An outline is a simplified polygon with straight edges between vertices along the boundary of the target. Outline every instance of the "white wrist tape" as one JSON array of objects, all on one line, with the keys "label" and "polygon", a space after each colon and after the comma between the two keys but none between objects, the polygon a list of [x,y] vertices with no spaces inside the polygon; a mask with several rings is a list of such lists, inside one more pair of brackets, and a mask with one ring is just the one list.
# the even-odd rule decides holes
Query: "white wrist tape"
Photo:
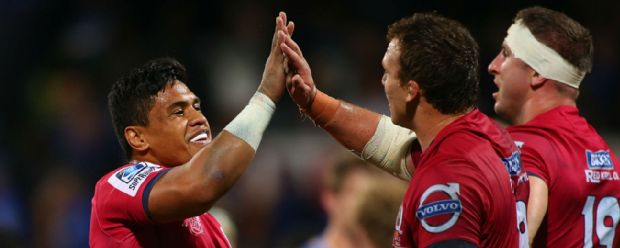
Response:
[{"label": "white wrist tape", "polygon": [[409,155],[409,152],[412,142],[416,140],[416,135],[412,130],[398,126],[392,123],[390,117],[383,115],[380,120],[374,134],[365,146],[361,154],[361,158],[368,161],[400,178],[407,180],[411,179],[411,173],[408,171],[406,162]]},{"label": "white wrist tape", "polygon": [[256,151],[262,138],[264,132],[275,110],[275,103],[267,96],[257,91],[250,100],[248,104],[224,129],[248,143]]},{"label": "white wrist tape", "polygon": [[585,72],[581,71],[567,61],[554,50],[539,42],[530,31],[522,22],[521,20],[517,20],[508,30],[508,34],[505,39],[506,43],[511,50],[515,57],[522,60],[542,76],[549,79],[555,80],[575,88],[579,88],[580,83],[585,76]]}]

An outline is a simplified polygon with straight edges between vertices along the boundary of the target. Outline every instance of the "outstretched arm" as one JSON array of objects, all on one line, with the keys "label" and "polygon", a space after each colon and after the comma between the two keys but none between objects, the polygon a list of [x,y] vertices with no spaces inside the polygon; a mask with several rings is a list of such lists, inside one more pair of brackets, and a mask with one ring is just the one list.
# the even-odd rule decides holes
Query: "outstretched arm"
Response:
[{"label": "outstretched arm", "polygon": [[293,100],[316,124],[324,129],[345,147],[353,151],[364,159],[368,160],[379,167],[395,175],[404,179],[410,178],[414,167],[411,158],[412,144],[415,140],[415,134],[410,130],[394,125],[389,118],[352,104],[337,100],[317,90],[312,77],[310,67],[297,44],[284,32],[279,32],[278,37],[283,42],[280,46],[290,63],[284,65],[295,72],[290,71],[287,75],[286,83],[289,94]]},{"label": "outstretched arm", "polygon": [[292,23],[286,24],[286,16],[282,11],[276,19],[276,29],[272,42],[271,51],[267,60],[261,83],[257,91],[248,104],[225,128],[210,144],[202,149],[186,164],[171,169],[155,183],[148,198],[148,209],[153,220],[160,222],[178,220],[204,213],[232,186],[246,169],[254,156],[259,143],[275,108],[275,102],[278,102],[285,89],[285,77],[282,65],[284,57],[278,45],[277,30],[290,35],[294,28]]}]

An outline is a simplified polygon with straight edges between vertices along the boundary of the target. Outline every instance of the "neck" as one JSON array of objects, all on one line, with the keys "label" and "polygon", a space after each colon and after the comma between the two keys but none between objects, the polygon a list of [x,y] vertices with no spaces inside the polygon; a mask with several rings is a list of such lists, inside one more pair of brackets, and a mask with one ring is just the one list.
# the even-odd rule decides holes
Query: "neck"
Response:
[{"label": "neck", "polygon": [[440,131],[460,117],[471,111],[468,111],[464,113],[456,114],[451,114],[447,115],[441,113],[430,105],[431,104],[421,102],[415,115],[411,129],[415,131],[418,140],[421,146],[422,151],[426,150]]},{"label": "neck", "polygon": [[149,162],[154,164],[163,165],[159,160],[150,154],[149,153],[143,154],[137,154],[134,150],[134,153],[130,159],[130,163],[140,162],[144,161],[145,162]]},{"label": "neck", "polygon": [[532,120],[537,117],[537,116],[557,107],[562,106],[576,106],[575,100],[562,94],[556,90],[550,87],[543,87],[536,91],[532,92],[532,96],[527,99],[523,105],[522,110],[516,117],[511,120],[514,125],[518,125],[526,123]]}]

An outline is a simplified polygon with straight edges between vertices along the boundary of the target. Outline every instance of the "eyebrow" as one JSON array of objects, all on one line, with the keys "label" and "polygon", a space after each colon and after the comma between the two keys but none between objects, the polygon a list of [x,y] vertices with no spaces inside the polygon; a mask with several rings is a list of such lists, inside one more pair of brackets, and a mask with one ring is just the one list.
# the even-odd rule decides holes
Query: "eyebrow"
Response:
[{"label": "eyebrow", "polygon": [[502,44],[502,49],[506,51],[508,54],[512,54],[512,50],[505,44]]},{"label": "eyebrow", "polygon": [[172,111],[174,108],[179,107],[183,108],[189,106],[189,105],[200,104],[201,102],[199,98],[195,97],[191,100],[191,104],[186,101],[178,101],[171,104],[167,107],[168,112],[169,111]]}]

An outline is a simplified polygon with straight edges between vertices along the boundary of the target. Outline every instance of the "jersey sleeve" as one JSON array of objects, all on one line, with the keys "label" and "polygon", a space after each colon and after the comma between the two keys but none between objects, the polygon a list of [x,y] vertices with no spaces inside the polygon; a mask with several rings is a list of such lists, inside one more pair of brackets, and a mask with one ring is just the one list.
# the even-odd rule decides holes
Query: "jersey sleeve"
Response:
[{"label": "jersey sleeve", "polygon": [[135,164],[123,167],[115,171],[102,179],[98,184],[96,192],[98,220],[101,225],[102,229],[110,234],[116,230],[114,227],[132,225],[138,225],[154,223],[150,218],[147,204],[150,191],[157,180],[169,170],[154,164],[143,162]]},{"label": "jersey sleeve", "polygon": [[550,185],[552,176],[550,171],[548,165],[554,161],[554,156],[558,153],[553,150],[553,148],[550,143],[543,136],[523,131],[510,131],[510,133],[518,147],[521,149],[521,158],[523,166],[529,176],[535,176],[543,180],[548,185]]},{"label": "jersey sleeve", "polygon": [[439,242],[456,239],[466,241],[477,246],[480,246],[481,223],[485,220],[484,214],[489,212],[490,206],[488,197],[490,191],[480,182],[482,177],[476,175],[475,167],[470,165],[469,162],[457,159],[444,158],[440,161],[435,162],[434,168],[426,172],[420,184],[413,187],[419,187],[422,193],[418,204],[414,206],[415,216],[420,225],[412,229],[414,237],[419,241],[419,247],[426,247]]}]

